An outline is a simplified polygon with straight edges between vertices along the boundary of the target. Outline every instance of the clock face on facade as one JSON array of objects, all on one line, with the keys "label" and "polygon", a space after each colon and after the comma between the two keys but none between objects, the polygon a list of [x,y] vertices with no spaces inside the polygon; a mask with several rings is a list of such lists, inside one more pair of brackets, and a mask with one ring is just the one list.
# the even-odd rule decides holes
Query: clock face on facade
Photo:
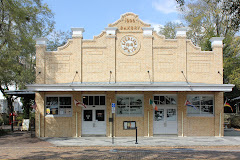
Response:
[{"label": "clock face on facade", "polygon": [[120,48],[123,54],[124,53],[126,55],[132,55],[136,54],[139,50],[140,48],[140,44],[137,39],[136,37],[130,35],[126,35],[128,36],[125,36],[121,39],[120,44]]}]

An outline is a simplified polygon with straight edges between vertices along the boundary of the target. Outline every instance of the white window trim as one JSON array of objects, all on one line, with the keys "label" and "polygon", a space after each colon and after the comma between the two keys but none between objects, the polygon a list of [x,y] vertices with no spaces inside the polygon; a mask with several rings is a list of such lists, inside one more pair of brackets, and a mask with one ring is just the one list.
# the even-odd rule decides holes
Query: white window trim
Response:
[{"label": "white window trim", "polygon": [[213,114],[189,114],[187,111],[187,117],[214,117],[215,115],[215,98],[214,94],[187,94],[187,100],[190,100],[188,99],[190,95],[191,96],[208,96],[213,97]]},{"label": "white window trim", "polygon": [[[70,94],[53,94],[55,95],[51,94],[47,94],[46,96],[45,94],[44,109],[44,113],[45,117],[72,117],[73,113],[73,96]],[[71,97],[71,114],[69,115],[58,115],[60,114],[56,115],[54,115],[50,114],[52,115],[47,115],[46,112],[46,101],[47,97]]]},{"label": "white window trim", "polygon": [[[115,112],[117,117],[144,117],[144,94],[116,94],[115,97],[116,103],[115,101],[116,107],[116,111]],[[142,96],[143,97],[142,102],[142,114],[130,114],[124,115],[118,114],[117,110],[118,110],[117,100],[117,96],[131,97],[132,96]]]}]

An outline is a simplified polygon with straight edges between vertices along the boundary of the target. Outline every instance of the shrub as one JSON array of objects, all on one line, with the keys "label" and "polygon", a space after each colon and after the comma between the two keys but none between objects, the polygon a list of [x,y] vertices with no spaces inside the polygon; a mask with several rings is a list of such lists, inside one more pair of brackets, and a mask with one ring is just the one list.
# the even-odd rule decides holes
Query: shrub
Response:
[{"label": "shrub", "polygon": [[234,128],[240,128],[240,116],[233,116],[235,117],[231,117],[230,122],[231,126]]}]

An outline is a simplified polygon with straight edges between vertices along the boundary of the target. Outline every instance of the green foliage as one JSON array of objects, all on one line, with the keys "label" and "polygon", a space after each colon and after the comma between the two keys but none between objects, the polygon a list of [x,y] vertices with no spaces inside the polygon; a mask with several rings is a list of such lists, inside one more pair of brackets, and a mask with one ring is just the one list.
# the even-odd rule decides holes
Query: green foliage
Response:
[{"label": "green foliage", "polygon": [[30,83],[34,82],[35,78],[35,43],[34,39],[37,37],[46,36],[52,31],[54,23],[53,19],[53,15],[50,10],[46,4],[42,4],[42,0],[1,0],[0,3],[0,89],[2,93],[6,96],[4,89],[8,90],[9,85],[15,85],[21,89],[24,88],[26,83]]},{"label": "green foliage", "polygon": [[[210,0],[212,1],[206,0],[195,0],[193,1],[186,1],[182,11],[183,17],[186,22],[191,29],[188,33],[188,37],[192,40],[194,44],[200,46],[204,50],[211,50],[211,44],[209,40],[213,37],[225,37],[224,42],[223,54],[224,58],[223,60],[224,70],[224,83],[230,83],[235,84],[237,88],[240,88],[240,38],[235,36],[236,32],[239,30],[240,16],[239,14],[240,10],[240,5],[239,0]],[[239,17],[237,20],[236,17]]]},{"label": "green foliage", "polygon": [[59,46],[63,46],[66,42],[67,44],[67,40],[71,38],[71,34],[68,30],[68,32],[58,31],[54,30],[50,35],[48,39],[49,39],[48,45],[47,46],[47,50],[52,51],[56,51]]},{"label": "green foliage", "polygon": [[164,35],[166,39],[174,39],[176,34],[176,33],[175,29],[181,27],[185,26],[181,23],[182,24],[171,22],[167,22],[169,23],[165,23],[167,24],[162,28],[161,29],[159,32],[159,34]]},{"label": "green foliage", "polygon": [[234,117],[230,117],[230,121],[231,127],[236,128],[240,128],[240,116],[232,116]]}]

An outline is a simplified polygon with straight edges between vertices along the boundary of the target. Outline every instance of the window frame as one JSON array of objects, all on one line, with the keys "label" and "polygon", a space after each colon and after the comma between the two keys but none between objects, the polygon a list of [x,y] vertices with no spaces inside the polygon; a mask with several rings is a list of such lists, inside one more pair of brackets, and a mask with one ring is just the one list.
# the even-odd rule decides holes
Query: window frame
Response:
[{"label": "window frame", "polygon": [[[117,117],[143,117],[144,115],[144,94],[116,94],[115,96],[116,100],[115,105],[116,103],[116,112],[115,112]],[[141,107],[142,113],[140,114],[130,114],[130,109],[128,114],[118,114],[118,111],[117,98],[119,96],[131,98],[130,97],[138,96],[142,96],[142,109]],[[128,102],[130,103],[130,101]],[[130,104],[128,105],[130,106]]]},{"label": "window frame", "polygon": [[214,94],[187,94],[187,100],[188,100],[192,103],[189,99],[189,97],[194,97],[198,96],[201,97],[205,96],[212,97],[213,101],[213,112],[212,114],[208,113],[210,114],[202,114],[201,112],[202,106],[206,106],[205,105],[201,105],[201,100],[199,105],[200,107],[200,112],[201,113],[197,114],[188,113],[188,106],[186,106],[187,108],[186,112],[188,117],[214,117],[215,115],[215,98]]},{"label": "window frame", "polygon": [[[57,95],[59,94],[54,95],[50,94],[52,95],[45,95],[44,108],[44,113],[45,117],[72,117],[73,113],[73,96],[70,94],[65,94]],[[50,114],[46,114],[46,109],[47,103],[46,105],[47,100],[47,97],[57,97],[58,99],[58,114],[56,115]],[[60,107],[59,109],[60,105],[60,97],[70,97],[71,99],[71,114],[67,115],[67,114],[60,115],[59,113]]]},{"label": "window frame", "polygon": [[[174,106],[178,106],[178,95],[176,94],[153,94],[153,100],[156,105],[160,107],[167,107]],[[158,97],[162,96],[166,97],[164,96],[174,97],[175,99],[176,104],[159,104],[155,103],[154,98],[155,96],[159,96]]]},{"label": "window frame", "polygon": [[[82,94],[81,99],[83,103],[87,106],[107,106],[107,100],[106,96],[107,98],[106,94]],[[99,96],[99,105],[93,104],[94,105],[85,104],[83,99],[85,98],[82,98],[86,96],[89,96],[87,97],[91,96],[96,97],[94,96]],[[103,96],[105,97],[105,104],[104,105],[100,105],[101,102],[100,97]],[[95,103],[95,98],[93,98],[93,103]],[[88,102],[89,104],[89,100],[88,98]]]}]

